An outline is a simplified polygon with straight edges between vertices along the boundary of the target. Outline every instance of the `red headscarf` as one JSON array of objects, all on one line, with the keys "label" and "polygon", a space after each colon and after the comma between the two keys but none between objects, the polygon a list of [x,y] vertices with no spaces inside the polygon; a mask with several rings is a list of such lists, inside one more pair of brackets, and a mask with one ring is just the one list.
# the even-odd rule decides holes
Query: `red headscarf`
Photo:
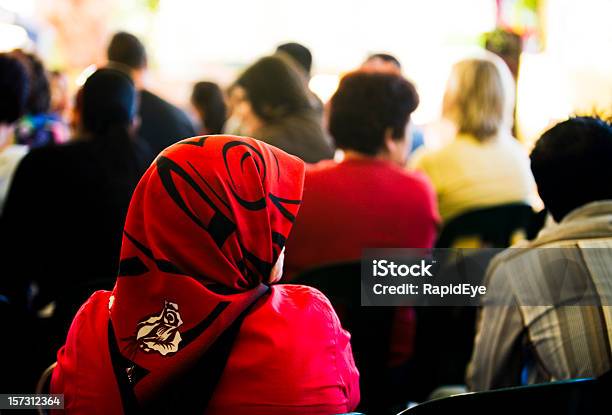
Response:
[{"label": "red headscarf", "polygon": [[265,284],[287,238],[299,207],[302,193],[304,166],[301,160],[254,139],[230,136],[209,136],[188,139],[173,145],[160,154],[141,179],[132,198],[127,217],[122,245],[119,276],[109,304],[110,311],[109,342],[114,340],[130,385],[138,402],[146,402],[196,362],[215,341],[267,288]]}]

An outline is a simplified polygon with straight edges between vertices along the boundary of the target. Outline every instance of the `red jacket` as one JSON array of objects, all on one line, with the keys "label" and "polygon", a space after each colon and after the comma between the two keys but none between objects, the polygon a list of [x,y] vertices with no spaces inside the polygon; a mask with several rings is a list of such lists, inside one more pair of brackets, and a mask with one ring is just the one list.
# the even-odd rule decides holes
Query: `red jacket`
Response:
[{"label": "red jacket", "polygon": [[[359,402],[359,375],[353,361],[349,334],[341,328],[339,321],[328,300],[318,291],[309,287],[293,285],[272,286],[270,295],[264,297],[245,318],[222,376],[206,413],[211,414],[255,415],[294,414],[335,414],[353,411]],[[122,409],[117,386],[113,374],[107,345],[108,307],[110,292],[98,291],[81,307],[70,329],[66,344],[58,353],[58,365],[54,371],[51,386],[51,392],[65,394],[65,407],[68,413],[98,414],[121,414]]]},{"label": "red jacket", "polygon": [[366,158],[346,160],[339,163],[332,161],[323,161],[306,169],[302,205],[286,245],[285,273],[289,280],[307,269],[333,263],[360,260],[363,248],[430,248],[434,244],[439,220],[435,193],[429,181],[422,175],[405,171],[387,161]]}]

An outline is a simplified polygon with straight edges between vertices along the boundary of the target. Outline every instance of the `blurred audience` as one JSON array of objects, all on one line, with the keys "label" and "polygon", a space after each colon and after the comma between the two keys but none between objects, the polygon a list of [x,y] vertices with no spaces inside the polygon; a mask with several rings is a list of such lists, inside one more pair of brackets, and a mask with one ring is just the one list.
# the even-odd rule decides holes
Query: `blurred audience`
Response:
[{"label": "blurred audience", "polygon": [[[66,345],[58,354],[58,365],[53,373],[51,392],[64,394],[66,409],[72,413],[90,413],[92,408],[104,413],[124,413],[130,410],[177,413],[289,415],[294,414],[321,415],[352,412],[359,400],[359,375],[353,361],[349,334],[343,330],[330,302],[316,289],[295,285],[273,285],[282,276],[283,246],[299,208],[305,167],[299,159],[254,139],[214,135],[176,144],[160,155],[142,178],[134,194],[126,221],[118,278],[113,292],[99,290],[83,305],[71,326]],[[274,203],[261,203],[270,197]]]},{"label": "blurred audience", "polygon": [[240,132],[271,144],[301,158],[308,164],[333,157],[333,152],[323,129],[321,116],[311,102],[309,91],[305,87],[304,77],[293,61],[280,54],[262,58],[248,68],[240,75],[231,89],[231,100],[236,102],[234,113],[240,120]]},{"label": "blurred audience", "polygon": [[226,118],[226,108],[225,99],[221,90],[217,84],[210,82],[197,82],[193,88],[191,98],[191,103],[195,110],[198,116],[198,120],[200,124],[199,135],[222,134]]},{"label": "blurred audience", "polygon": [[493,297],[480,311],[478,330],[472,359],[467,374],[467,384],[473,390],[484,390],[527,383],[540,383],[556,380],[597,376],[609,371],[612,365],[610,334],[612,327],[610,319],[609,292],[601,287],[609,287],[612,263],[612,187],[606,185],[612,182],[612,125],[597,118],[579,117],[559,123],[541,136],[531,154],[531,166],[540,196],[558,225],[545,228],[533,242],[523,245],[523,249],[510,249],[496,257],[489,268],[486,280]]},{"label": "blurred audience", "polygon": [[406,128],[410,115],[417,107],[419,98],[413,85],[398,75],[375,73],[355,72],[343,78],[331,101],[330,112],[330,131],[336,146],[344,151],[345,157],[342,162],[324,161],[307,170],[302,210],[288,243],[286,264],[288,276],[293,276],[309,268],[342,261],[359,260],[364,247],[403,247],[426,248],[434,244],[438,217],[434,191],[425,177],[402,170],[406,155]]},{"label": "blurred audience", "polygon": [[107,55],[110,67],[127,72],[133,80],[136,87],[139,92],[139,110],[140,126],[137,133],[143,142],[147,143],[154,155],[159,153],[168,146],[184,138],[196,135],[192,123],[183,111],[148,90],[145,80],[148,62],[145,48],[139,39],[130,33],[118,32],[112,38],[107,50]]},{"label": "blurred audience", "polygon": [[423,172],[431,179],[437,194],[440,213],[444,222],[461,214],[475,209],[516,202],[534,203],[535,187],[526,151],[510,133],[514,104],[514,86],[510,71],[500,58],[490,54],[483,58],[466,59],[454,65],[445,92],[443,104],[443,116],[454,124],[457,136],[443,148],[432,151],[425,148],[416,152],[410,163],[417,170]]},{"label": "blurred audience", "polygon": [[0,56],[0,170],[0,217],[1,217],[5,200],[16,168],[21,159],[26,155],[28,150],[27,146],[14,143],[14,136],[15,124],[25,111],[28,94],[29,81],[26,68],[18,59],[11,55],[2,52]]},{"label": "blurred audience", "polygon": [[77,107],[80,128],[77,139],[62,145],[33,149],[23,158],[16,172],[6,202],[2,220],[3,229],[2,240],[6,275],[11,277],[4,280],[9,296],[14,303],[26,304],[36,312],[51,304],[49,312],[53,317],[54,332],[44,339],[48,347],[64,333],[79,304],[94,288],[111,287],[116,276],[123,224],[131,194],[145,167],[142,155],[138,153],[133,142],[133,132],[136,113],[136,93],[132,81],[124,73],[109,69],[102,69],[93,74],[86,82],[78,98]]},{"label": "blurred audience", "polygon": [[24,64],[28,71],[29,77],[29,95],[26,106],[26,114],[19,120],[15,129],[15,143],[26,145],[31,148],[42,147],[66,142],[69,138],[69,130],[61,115],[51,111],[51,89],[48,74],[41,60],[35,55],[18,50],[13,52]]}]

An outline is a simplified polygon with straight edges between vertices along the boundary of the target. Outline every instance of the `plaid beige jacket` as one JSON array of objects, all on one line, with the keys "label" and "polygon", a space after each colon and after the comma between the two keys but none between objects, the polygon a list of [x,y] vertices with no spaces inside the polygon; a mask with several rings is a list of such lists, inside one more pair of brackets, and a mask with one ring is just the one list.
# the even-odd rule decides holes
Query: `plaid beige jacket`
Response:
[{"label": "plaid beige jacket", "polygon": [[[597,376],[611,369],[612,363],[611,339],[612,333],[612,296],[612,201],[602,201],[586,205],[568,214],[561,223],[545,228],[536,240],[517,249],[511,248],[494,258],[484,278],[490,290],[494,290],[495,304],[484,304],[479,312],[473,356],[467,370],[466,381],[469,389],[476,391],[529,383],[537,383],[564,379]],[[558,260],[570,261],[574,265],[563,284],[578,285],[588,282],[596,298],[580,305],[552,294],[558,289],[554,275],[546,275],[556,268],[549,265]],[[533,298],[547,298],[540,304],[534,304]]]}]

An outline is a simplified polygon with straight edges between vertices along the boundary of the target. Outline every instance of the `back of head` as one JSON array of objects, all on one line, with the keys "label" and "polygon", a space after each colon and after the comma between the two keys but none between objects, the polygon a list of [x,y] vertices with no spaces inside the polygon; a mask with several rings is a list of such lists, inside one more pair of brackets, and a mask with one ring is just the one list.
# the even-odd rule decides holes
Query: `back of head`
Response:
[{"label": "back of head", "polygon": [[362,66],[362,70],[370,71],[375,72],[383,72],[396,74],[400,74],[402,69],[400,61],[394,56],[390,54],[384,53],[377,53],[369,56],[365,61]]},{"label": "back of head", "polygon": [[145,48],[141,41],[135,36],[126,32],[118,32],[112,37],[107,50],[107,56],[108,60],[117,63],[127,66],[132,69],[136,70],[145,68],[147,65],[147,57]]},{"label": "back of head", "polygon": [[87,132],[95,136],[108,134],[110,130],[118,128],[127,130],[133,120],[136,113],[136,91],[130,78],[122,72],[112,69],[100,69],[90,76],[85,83],[82,90],[80,107],[83,127]]},{"label": "back of head", "polygon": [[393,138],[400,139],[405,136],[405,130],[411,114],[417,107],[419,103],[419,98],[414,85],[400,75],[381,73],[372,73],[359,71],[349,74],[342,79],[338,88],[331,100],[329,124],[329,130],[337,146],[345,150],[352,150],[369,155],[376,155],[383,149],[386,132],[390,129]]},{"label": "back of head", "polygon": [[27,70],[29,78],[29,93],[25,110],[27,114],[40,114],[48,112],[50,108],[51,98],[50,84],[47,72],[41,60],[35,55],[30,53],[26,53],[20,50],[17,50],[13,52],[17,58],[21,60]]},{"label": "back of head", "polygon": [[12,124],[24,114],[28,93],[29,80],[26,69],[22,63],[12,55],[4,53],[0,53],[0,124]]},{"label": "back of head", "polygon": [[275,55],[262,58],[248,68],[237,80],[235,84],[243,88],[255,114],[264,121],[272,121],[311,108],[310,103],[303,78],[291,61],[281,56]]},{"label": "back of head", "polygon": [[191,102],[200,114],[204,114],[204,125],[209,134],[217,134],[221,133],[226,117],[226,107],[224,97],[222,92],[218,85],[212,82],[199,82],[194,85],[191,97]]},{"label": "back of head", "polygon": [[458,133],[470,135],[482,141],[497,134],[501,129],[510,127],[514,105],[514,86],[509,69],[501,59],[491,54],[483,58],[472,58],[461,61],[454,65],[445,91],[443,105],[443,116],[453,122],[457,129]]},{"label": "back of head", "polygon": [[277,52],[282,52],[288,55],[297,62],[307,75],[309,75],[311,71],[312,65],[312,55],[309,49],[302,45],[294,42],[290,42],[281,45],[277,47]]},{"label": "back of head", "polygon": [[612,200],[612,133],[612,127],[610,123],[594,117],[576,117],[560,123],[545,132],[537,142],[531,154],[531,168],[538,187],[539,194],[555,220],[559,221],[573,210],[590,202],[605,200]]}]

